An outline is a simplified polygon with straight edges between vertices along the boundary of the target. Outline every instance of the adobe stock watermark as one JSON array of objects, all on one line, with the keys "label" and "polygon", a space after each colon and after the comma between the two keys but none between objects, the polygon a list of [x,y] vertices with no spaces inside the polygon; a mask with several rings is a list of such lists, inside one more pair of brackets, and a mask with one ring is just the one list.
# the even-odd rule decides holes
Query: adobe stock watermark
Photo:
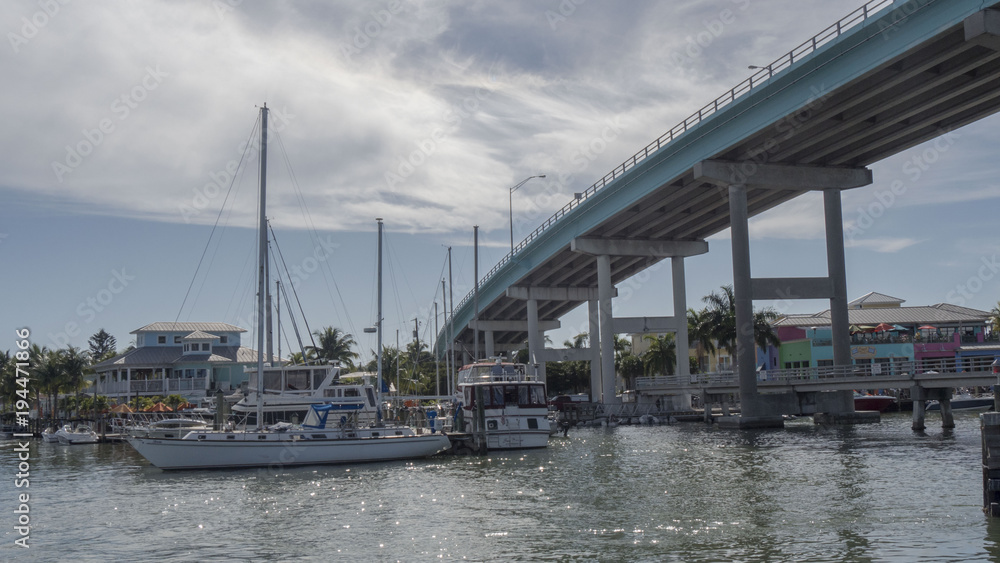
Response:
[{"label": "adobe stock watermark", "polygon": [[12,49],[15,54],[19,54],[21,48],[38,35],[40,31],[44,28],[62,11],[62,7],[68,4],[71,0],[37,0],[36,4],[42,9],[35,12],[30,17],[22,17],[21,22],[20,33],[12,32],[8,32],[7,37]]},{"label": "adobe stock watermark", "polygon": [[564,188],[570,185],[577,175],[587,171],[598,157],[607,151],[610,144],[619,139],[624,131],[620,116],[616,116],[605,120],[604,126],[601,131],[587,142],[577,147],[570,155],[568,159],[572,166],[572,171],[559,173],[550,179],[546,178],[543,190],[529,199],[532,205],[528,211],[519,213],[513,220],[514,225],[517,230],[522,231],[529,225],[538,221],[543,213],[549,206],[554,196],[563,192]]},{"label": "adobe stock watermark", "polygon": [[391,0],[382,8],[369,11],[371,17],[363,23],[355,25],[353,30],[354,32],[349,41],[340,43],[340,49],[345,58],[352,60],[353,56],[360,54],[371,45],[387,28],[393,21],[395,17],[404,10],[401,0]]},{"label": "adobe stock watermark", "polygon": [[[185,223],[189,223],[210,205],[212,201],[226,190],[233,179],[239,171],[241,159],[236,158],[229,161],[221,170],[209,172],[209,182],[200,187],[192,188],[193,195],[190,202],[179,204],[178,209]],[[280,110],[270,107],[270,118],[268,132],[268,143],[272,142],[271,137],[276,133],[280,133],[296,117],[284,107]],[[245,165],[259,150],[259,139],[249,139],[237,145],[237,154],[247,156],[243,160]]]},{"label": "adobe stock watermark", "polygon": [[996,253],[989,257],[984,256],[980,258],[981,265],[976,269],[975,274],[970,276],[963,283],[957,284],[953,290],[948,293],[945,299],[947,302],[955,304],[959,306],[965,306],[968,302],[972,300],[974,295],[982,291],[986,283],[994,279],[1000,271],[1000,262]]},{"label": "adobe stock watermark", "polygon": [[75,310],[77,316],[81,321],[70,321],[65,324],[62,331],[48,334],[49,339],[53,343],[55,348],[60,349],[69,346],[70,339],[82,335],[82,325],[87,325],[91,323],[105,310],[112,304],[116,296],[122,293],[136,279],[136,275],[130,275],[123,266],[120,270],[116,269],[111,271],[111,276],[105,286],[79,303]]},{"label": "adobe stock watermark", "polygon": [[902,3],[898,6],[894,6],[892,17],[880,19],[878,23],[879,32],[884,42],[887,41],[896,33],[900,32],[900,27],[910,16],[930,3],[933,0],[909,0]]},{"label": "adobe stock watermark", "polygon": [[960,135],[954,131],[944,131],[921,151],[911,156],[904,163],[901,169],[908,183],[900,179],[893,180],[887,190],[875,189],[873,193],[875,200],[870,202],[867,206],[859,206],[856,211],[856,218],[845,228],[845,237],[848,242],[853,242],[864,235],[888,210],[894,206],[898,199],[907,192],[908,186],[918,182],[925,173],[953,146]]},{"label": "adobe stock watermark", "polygon": [[65,175],[70,173],[82,164],[84,159],[91,154],[103,143],[106,138],[116,130],[116,121],[121,122],[127,119],[133,110],[139,107],[139,104],[148,98],[150,92],[154,91],[169,74],[163,71],[157,64],[155,68],[147,66],[146,73],[137,85],[114,99],[108,108],[113,116],[101,118],[93,129],[83,128],[82,133],[82,139],[73,144],[65,145],[66,153],[63,161],[52,161],[51,166],[57,180],[62,183]]},{"label": "adobe stock watermark", "polygon": [[297,265],[294,265],[289,269],[290,281],[294,289],[298,289],[302,283],[306,281],[309,277],[319,269],[320,265],[328,260],[333,256],[335,251],[340,248],[340,244],[334,240],[332,235],[327,235],[326,239],[320,239],[318,245],[314,247],[312,255],[304,257]]},{"label": "adobe stock watermark", "polygon": [[750,5],[750,0],[730,0],[732,4],[736,5],[736,10],[728,8],[721,10],[715,17],[702,20],[703,29],[694,35],[688,35],[685,39],[683,54],[676,52],[671,53],[671,59],[675,64],[682,65],[691,61],[701,56],[707,48],[711,46],[724,32],[726,28],[737,21],[739,12],[745,12]]},{"label": "adobe stock watermark", "polygon": [[242,4],[244,0],[213,0],[211,4],[214,11],[215,11],[216,15],[220,22],[224,20],[227,15]]},{"label": "adobe stock watermark", "polygon": [[407,154],[403,155],[397,154],[395,166],[384,172],[384,178],[389,189],[394,189],[409,178],[434,155],[447,138],[461,127],[464,121],[471,118],[481,110],[482,104],[492,96],[493,92],[487,86],[483,85],[475,88],[473,92],[462,99],[460,103],[450,105],[441,116],[446,126],[435,126],[428,135],[421,139],[414,142],[416,148]]},{"label": "adobe stock watermark", "polygon": [[544,14],[548,23],[553,31],[557,30],[557,25],[565,21],[576,12],[577,8],[586,2],[586,0],[561,0],[556,11],[550,10],[546,10]]}]

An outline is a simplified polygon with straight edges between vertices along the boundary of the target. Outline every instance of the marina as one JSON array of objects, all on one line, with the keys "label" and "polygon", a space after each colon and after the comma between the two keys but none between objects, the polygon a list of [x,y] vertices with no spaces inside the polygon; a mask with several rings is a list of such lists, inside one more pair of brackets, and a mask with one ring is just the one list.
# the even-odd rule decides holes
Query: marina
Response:
[{"label": "marina", "polygon": [[0,561],[428,561],[821,562],[1000,561],[1000,412],[1000,267],[996,251],[995,118],[1000,100],[1000,0],[862,1],[832,18],[830,3],[695,2],[685,7],[644,0],[621,6],[572,0],[546,7],[518,3],[499,10],[448,3],[214,5],[208,10],[151,1],[121,10],[52,6],[8,9],[11,68],[12,133],[3,171],[5,279],[5,316],[18,323],[0,352],[0,492],[8,517]]},{"label": "marina", "polygon": [[[576,429],[567,438],[553,437],[548,448],[353,466],[324,466],[168,473],[153,468],[126,444],[97,444],[67,448],[32,440],[32,551],[15,552],[13,530],[5,529],[0,555],[3,560],[62,561],[69,542],[81,561],[132,560],[184,561],[289,560],[318,557],[334,561],[524,560],[543,559],[706,562],[725,561],[908,562],[920,560],[960,562],[993,560],[1000,551],[1000,523],[982,515],[979,419],[975,413],[960,412],[954,430],[911,431],[907,413],[887,413],[880,424],[827,428],[802,419],[779,431],[725,431],[699,423]],[[0,450],[0,467],[10,473],[17,463],[14,451]],[[324,529],[318,534],[313,521],[322,513]],[[66,526],[73,521],[89,521],[89,526]],[[7,481],[2,490],[11,495],[14,487]]]}]

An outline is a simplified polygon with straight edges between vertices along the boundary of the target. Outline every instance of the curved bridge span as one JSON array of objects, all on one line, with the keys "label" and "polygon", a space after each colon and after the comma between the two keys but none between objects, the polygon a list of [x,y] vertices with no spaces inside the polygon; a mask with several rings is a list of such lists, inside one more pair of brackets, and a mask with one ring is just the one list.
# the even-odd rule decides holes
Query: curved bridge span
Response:
[{"label": "curved bridge span", "polygon": [[[749,326],[753,299],[830,299],[834,342],[835,364],[850,365],[842,216],[839,192],[873,182],[867,166],[990,115],[1000,109],[1000,5],[998,0],[872,0],[737,85],[640,150],[547,220],[493,268],[459,304],[437,339],[438,354],[448,349],[481,356],[518,348],[527,339],[531,358],[544,378],[544,362],[565,359],[591,360],[592,395],[601,402],[614,402],[613,334],[625,332],[677,332],[678,370],[687,371],[687,329],[685,317],[615,318],[611,307],[614,285],[663,260],[672,260],[674,311],[686,311],[684,257],[708,252],[707,237],[732,227],[734,278],[738,326]],[[747,219],[810,191],[823,191],[827,240],[828,276],[819,278],[751,278]],[[545,350],[543,331],[558,327],[558,319],[586,301],[590,310],[590,350]],[[752,334],[738,344],[738,376],[745,414],[766,416],[766,407],[757,409]]]}]

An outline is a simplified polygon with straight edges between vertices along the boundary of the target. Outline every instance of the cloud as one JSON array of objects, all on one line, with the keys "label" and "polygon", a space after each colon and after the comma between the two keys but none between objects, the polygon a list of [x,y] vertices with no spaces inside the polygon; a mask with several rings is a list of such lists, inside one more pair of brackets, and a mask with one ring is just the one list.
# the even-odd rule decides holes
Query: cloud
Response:
[{"label": "cloud", "polygon": [[867,249],[881,253],[894,253],[922,242],[921,240],[905,237],[899,237],[895,238],[889,237],[882,238],[848,239],[845,243],[845,247],[850,248],[858,248]]}]

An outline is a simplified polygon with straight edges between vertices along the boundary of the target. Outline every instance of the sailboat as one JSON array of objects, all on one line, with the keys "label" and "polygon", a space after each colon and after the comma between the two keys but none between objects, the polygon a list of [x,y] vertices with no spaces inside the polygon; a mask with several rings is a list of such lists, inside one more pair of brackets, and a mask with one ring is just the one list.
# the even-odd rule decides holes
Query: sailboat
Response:
[{"label": "sailboat", "polygon": [[[193,430],[181,436],[169,438],[132,436],[127,438],[130,445],[153,465],[163,470],[292,466],[299,465],[355,463],[423,458],[439,453],[450,447],[450,439],[442,433],[419,433],[411,427],[383,425],[380,416],[374,425],[359,426],[346,416],[328,423],[331,405],[312,405],[301,426],[286,424],[263,427],[264,359],[266,268],[268,257],[265,213],[266,191],[266,149],[268,109],[265,104],[260,110],[261,130],[260,150],[258,302],[257,422],[259,426],[253,430]],[[381,278],[379,280],[378,332],[381,341]],[[381,273],[381,245],[382,223],[379,219],[379,269]],[[379,354],[378,388],[381,392],[381,342]]]}]

